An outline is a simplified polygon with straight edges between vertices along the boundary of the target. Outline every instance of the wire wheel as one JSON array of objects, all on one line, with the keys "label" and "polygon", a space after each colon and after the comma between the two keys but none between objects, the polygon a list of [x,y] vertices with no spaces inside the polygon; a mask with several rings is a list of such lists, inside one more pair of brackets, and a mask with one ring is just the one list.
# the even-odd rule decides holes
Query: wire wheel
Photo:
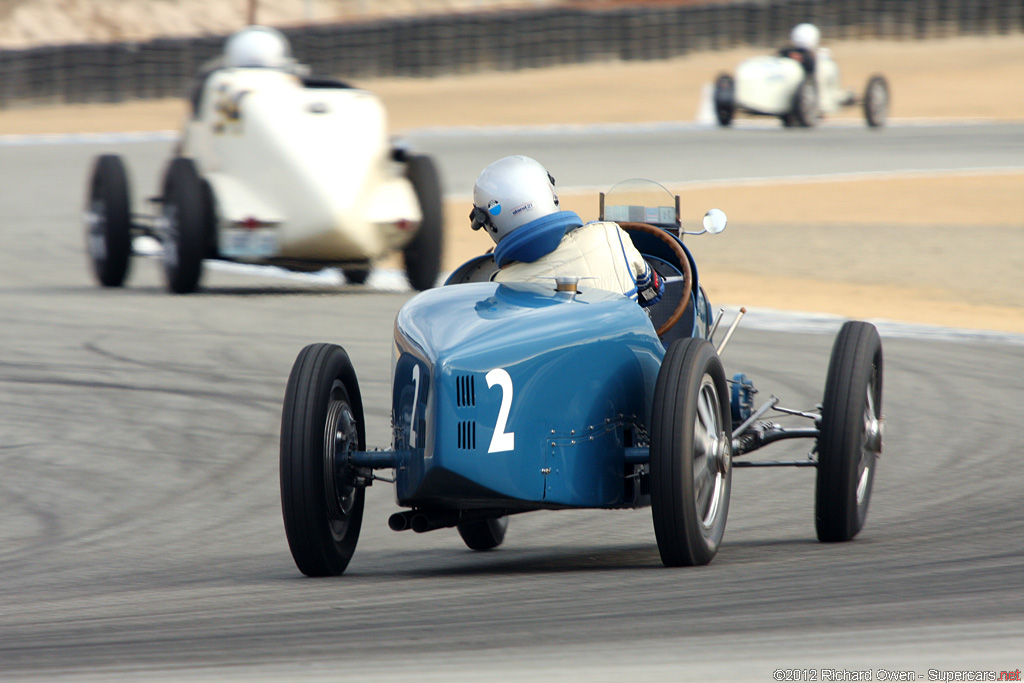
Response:
[{"label": "wire wheel", "polygon": [[652,516],[661,559],[666,566],[689,566],[708,564],[716,554],[724,535],[731,490],[731,411],[723,397],[727,395],[724,369],[713,347],[704,339],[684,338],[673,343],[666,354],[656,383],[652,419],[650,461]]},{"label": "wire wheel", "polygon": [[822,422],[818,443],[815,518],[817,535],[820,541],[848,541],[858,534],[866,521],[877,463],[883,448],[882,392],[883,360],[880,338],[874,325],[862,322],[847,322],[841,330],[834,343],[822,405]]}]

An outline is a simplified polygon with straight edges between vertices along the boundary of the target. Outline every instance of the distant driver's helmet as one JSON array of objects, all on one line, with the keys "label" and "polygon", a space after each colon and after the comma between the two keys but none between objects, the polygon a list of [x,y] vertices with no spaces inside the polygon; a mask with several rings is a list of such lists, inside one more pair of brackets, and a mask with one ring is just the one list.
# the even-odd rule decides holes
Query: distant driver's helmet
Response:
[{"label": "distant driver's helmet", "polygon": [[493,163],[481,172],[474,187],[473,208],[471,216],[473,230],[484,228],[496,244],[517,228],[536,219],[557,212],[559,203],[554,184],[554,179],[540,163],[526,156],[507,156]]},{"label": "distant driver's helmet", "polygon": [[293,63],[289,42],[281,32],[274,28],[262,26],[250,26],[229,37],[225,45],[225,65],[229,67],[258,67],[283,68]]},{"label": "distant driver's helmet", "polygon": [[818,28],[812,24],[808,23],[803,23],[794,27],[791,33],[790,39],[793,46],[811,51],[816,50],[819,44],[820,38],[820,32]]}]

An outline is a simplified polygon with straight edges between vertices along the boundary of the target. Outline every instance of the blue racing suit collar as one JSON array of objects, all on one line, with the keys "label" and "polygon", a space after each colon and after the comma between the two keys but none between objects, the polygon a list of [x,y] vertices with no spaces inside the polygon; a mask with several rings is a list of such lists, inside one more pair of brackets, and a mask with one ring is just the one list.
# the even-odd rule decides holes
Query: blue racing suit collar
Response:
[{"label": "blue racing suit collar", "polygon": [[515,261],[531,263],[548,254],[556,249],[565,233],[584,224],[576,213],[571,211],[560,211],[533,220],[512,231],[499,242],[494,251],[495,262],[500,267]]}]

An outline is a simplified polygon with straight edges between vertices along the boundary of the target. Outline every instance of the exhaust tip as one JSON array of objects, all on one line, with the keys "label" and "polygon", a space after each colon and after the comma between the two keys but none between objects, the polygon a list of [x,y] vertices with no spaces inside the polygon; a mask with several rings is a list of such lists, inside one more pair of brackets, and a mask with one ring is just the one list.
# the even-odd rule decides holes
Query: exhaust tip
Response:
[{"label": "exhaust tip", "polygon": [[396,531],[402,531],[409,528],[409,512],[398,512],[391,515],[388,520],[388,525],[391,530]]},{"label": "exhaust tip", "polygon": [[426,514],[419,513],[412,515],[409,523],[413,531],[417,533],[423,533],[430,530],[432,528],[429,517]]}]

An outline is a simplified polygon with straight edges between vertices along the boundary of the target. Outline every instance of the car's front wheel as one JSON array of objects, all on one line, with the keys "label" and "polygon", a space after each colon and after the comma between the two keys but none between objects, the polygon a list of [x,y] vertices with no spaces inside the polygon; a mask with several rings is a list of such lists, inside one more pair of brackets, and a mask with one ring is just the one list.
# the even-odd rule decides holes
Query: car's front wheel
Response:
[{"label": "car's front wheel", "polygon": [[365,432],[361,397],[354,369],[344,348],[331,344],[312,344],[302,350],[295,361],[288,381],[282,413],[280,452],[280,482],[283,519],[288,542],[296,567],[309,577],[341,575],[350,562],[360,534],[365,498],[365,487],[356,481],[356,473],[345,459],[348,452],[365,450]]},{"label": "car's front wheel", "polygon": [[880,338],[875,327],[867,322],[851,321],[842,327],[833,345],[822,405],[822,420],[817,444],[818,458],[816,485],[815,523],[819,541],[849,541],[861,530],[866,519],[878,459],[881,454],[883,433],[882,404],[883,357]]},{"label": "car's front wheel", "polygon": [[656,539],[663,564],[667,566],[691,566],[708,564],[717,552],[724,535],[731,492],[731,416],[724,370],[719,357],[710,343],[700,338],[684,338],[673,342],[666,353],[657,379],[653,401],[650,452],[651,502]]}]

